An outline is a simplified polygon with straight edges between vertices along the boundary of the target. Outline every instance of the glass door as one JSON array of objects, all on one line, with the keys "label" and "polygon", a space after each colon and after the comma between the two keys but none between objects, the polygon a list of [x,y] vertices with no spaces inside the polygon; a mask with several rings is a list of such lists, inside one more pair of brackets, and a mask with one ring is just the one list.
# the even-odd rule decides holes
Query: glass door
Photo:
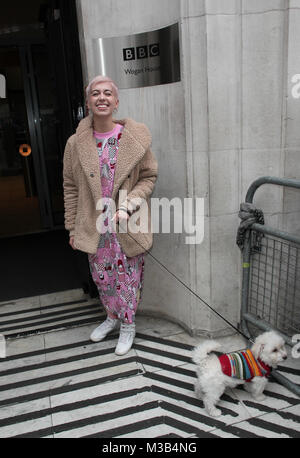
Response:
[{"label": "glass door", "polygon": [[50,70],[46,44],[31,44],[24,46],[0,47],[0,73],[5,76],[6,92],[5,97],[0,99],[0,236],[9,236],[50,229],[63,225],[62,161],[63,157],[63,146],[60,133],[60,124],[53,80]]},{"label": "glass door", "polygon": [[51,74],[51,69],[46,47],[45,45],[31,45],[31,54],[34,77],[34,84],[36,94],[34,100],[35,104],[34,109],[38,116],[37,123],[35,123],[41,159],[41,169],[42,169],[40,186],[41,192],[45,201],[45,212],[44,223],[53,227],[63,224],[64,220],[63,190],[62,171],[64,144],[62,137],[62,114],[57,102],[57,96],[54,83],[54,75]]},{"label": "glass door", "polygon": [[[32,143],[28,125],[27,111],[21,62],[20,55],[18,47],[2,47],[0,51],[0,72],[5,80],[6,91],[4,97],[0,99],[0,236],[5,236],[41,230],[43,226],[39,206],[39,202],[36,185],[33,158],[33,154],[28,154]],[[20,154],[20,145],[24,145],[22,150],[24,155]]]}]

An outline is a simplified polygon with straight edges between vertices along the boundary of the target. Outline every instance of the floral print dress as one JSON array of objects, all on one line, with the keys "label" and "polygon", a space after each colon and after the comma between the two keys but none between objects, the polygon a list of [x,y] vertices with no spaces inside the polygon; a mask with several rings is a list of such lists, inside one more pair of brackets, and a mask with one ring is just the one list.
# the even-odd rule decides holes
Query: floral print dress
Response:
[{"label": "floral print dress", "polygon": [[[144,255],[142,254],[132,257],[127,257],[123,251],[117,239],[115,232],[108,230],[105,231],[101,230],[100,242],[96,254],[88,255],[90,269],[92,277],[99,291],[99,296],[104,307],[110,315],[120,319],[122,322],[130,324],[135,321],[135,314],[141,295],[143,284],[144,262]],[[111,131],[104,134],[93,131],[98,150],[102,193],[102,198],[110,198],[112,194],[114,179],[115,168],[120,140],[123,126],[116,124],[116,127]],[[103,221],[104,226],[109,226],[109,220],[114,216],[108,204],[105,210]]]}]

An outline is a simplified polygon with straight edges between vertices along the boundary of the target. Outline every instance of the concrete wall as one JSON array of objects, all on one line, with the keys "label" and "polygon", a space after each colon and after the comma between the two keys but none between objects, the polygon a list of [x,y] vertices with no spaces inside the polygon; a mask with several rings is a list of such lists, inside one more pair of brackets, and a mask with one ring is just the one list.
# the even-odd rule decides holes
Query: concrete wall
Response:
[{"label": "concrete wall", "polygon": [[[291,77],[300,72],[300,31],[298,26],[300,18],[300,0],[77,0],[80,36],[85,82],[95,75],[92,53],[92,38],[128,35],[157,29],[176,22],[180,22],[181,81],[177,83],[137,89],[121,89],[119,117],[131,117],[147,124],[153,134],[153,148],[159,163],[159,176],[154,197],[205,197],[205,237],[201,245],[185,245],[185,234],[156,234],[152,253],[202,298],[234,324],[239,320],[241,265],[240,253],[235,243],[239,205],[252,181],[262,175],[288,176],[300,179],[299,149],[300,145],[300,101],[291,96]],[[180,323],[193,334],[219,335],[233,332],[230,328],[148,256],[146,263],[145,287],[140,311],[165,316]],[[258,191],[255,201],[265,212],[267,221],[276,226],[299,233],[300,200],[295,191],[285,191],[276,187],[265,186]]]}]

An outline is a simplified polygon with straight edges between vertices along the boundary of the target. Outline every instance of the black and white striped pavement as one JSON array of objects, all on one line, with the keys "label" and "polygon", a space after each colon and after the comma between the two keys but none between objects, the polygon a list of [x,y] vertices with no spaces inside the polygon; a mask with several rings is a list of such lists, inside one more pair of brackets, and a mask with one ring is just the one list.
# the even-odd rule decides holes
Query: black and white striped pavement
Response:
[{"label": "black and white striped pavement", "polygon": [[[241,389],[230,390],[221,398],[222,417],[210,418],[203,408],[203,403],[194,396],[195,367],[190,358],[192,349],[197,339],[191,337],[177,325],[163,320],[140,316],[137,317],[137,334],[133,348],[127,355],[119,357],[114,354],[118,334],[111,335],[102,342],[96,343],[89,341],[89,335],[95,325],[103,319],[103,315],[96,301],[86,301],[77,291],[71,291],[69,297],[66,293],[0,304],[1,332],[7,336],[7,357],[0,360],[0,437],[56,437],[144,438],[167,437],[242,437],[248,438],[263,437],[300,437],[300,399],[272,379],[268,385],[266,399],[261,402],[254,401],[247,392]],[[298,362],[289,360],[283,370],[295,383],[300,383],[300,368]],[[224,345],[230,344],[232,338],[226,337]]]},{"label": "black and white striped pavement", "polygon": [[0,303],[0,333],[5,335],[8,338],[17,338],[44,332],[54,331],[68,327],[76,326],[80,326],[91,323],[97,323],[102,319],[103,315],[99,306],[99,301],[92,299],[87,299],[81,292],[81,290],[72,290],[68,292],[48,294],[48,295],[22,299]]}]

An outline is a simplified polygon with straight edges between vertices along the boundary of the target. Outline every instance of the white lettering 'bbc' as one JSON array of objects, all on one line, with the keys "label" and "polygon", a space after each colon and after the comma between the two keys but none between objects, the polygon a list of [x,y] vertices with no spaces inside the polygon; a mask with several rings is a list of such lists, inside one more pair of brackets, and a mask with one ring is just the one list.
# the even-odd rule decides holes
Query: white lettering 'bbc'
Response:
[{"label": "white lettering 'bbc'", "polygon": [[137,54],[139,59],[142,59],[147,57],[148,56],[147,53],[147,48],[143,47],[139,47],[138,49],[137,47]]},{"label": "white lettering 'bbc'", "polygon": [[6,98],[6,80],[4,76],[5,75],[0,74],[0,98]]},{"label": "white lettering 'bbc'", "polygon": [[125,50],[125,60],[134,60],[135,58],[135,53],[134,48],[128,48],[126,49]]}]

